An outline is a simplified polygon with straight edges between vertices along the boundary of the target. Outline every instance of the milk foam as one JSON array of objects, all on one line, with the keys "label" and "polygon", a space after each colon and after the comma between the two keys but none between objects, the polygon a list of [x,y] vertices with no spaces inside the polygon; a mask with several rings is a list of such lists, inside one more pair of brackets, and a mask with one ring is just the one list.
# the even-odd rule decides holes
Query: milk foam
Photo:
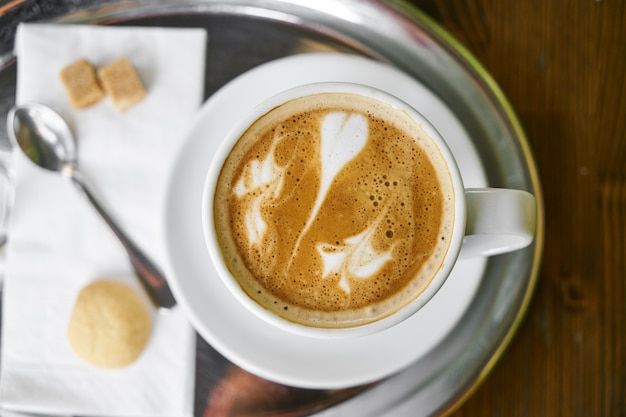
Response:
[{"label": "milk foam", "polygon": [[262,213],[262,208],[267,202],[277,198],[282,191],[285,169],[279,166],[276,162],[274,156],[275,145],[280,141],[280,137],[275,137],[273,146],[266,158],[262,160],[254,159],[245,166],[244,171],[239,179],[233,188],[234,194],[240,199],[248,195],[253,195],[252,201],[247,210],[245,216],[245,227],[247,238],[251,245],[260,244],[267,230],[267,224],[264,220]]},{"label": "milk foam", "polygon": [[295,100],[273,110],[258,120],[242,137],[232,150],[220,174],[214,205],[216,227],[226,263],[245,291],[262,306],[293,321],[323,327],[342,327],[369,322],[392,313],[421,293],[440,266],[449,244],[453,214],[452,187],[445,163],[427,134],[404,113],[374,100],[353,95],[329,93]]},{"label": "milk foam", "polygon": [[314,206],[307,222],[300,234],[290,260],[292,262],[302,238],[311,226],[338,172],[349,162],[355,158],[365,145],[368,139],[369,127],[366,118],[359,114],[350,114],[342,112],[333,112],[324,116],[321,122],[321,143],[320,160],[321,176],[320,189],[317,195]]},{"label": "milk foam", "polygon": [[320,243],[316,245],[317,250],[321,257],[324,265],[323,277],[326,278],[335,274],[340,276],[338,286],[347,293],[351,292],[350,278],[364,279],[371,278],[381,271],[381,270],[388,261],[393,260],[393,246],[389,249],[381,252],[377,251],[374,247],[372,239],[376,230],[379,226],[379,221],[377,221],[360,234],[346,238],[340,245],[333,245],[329,243]]}]

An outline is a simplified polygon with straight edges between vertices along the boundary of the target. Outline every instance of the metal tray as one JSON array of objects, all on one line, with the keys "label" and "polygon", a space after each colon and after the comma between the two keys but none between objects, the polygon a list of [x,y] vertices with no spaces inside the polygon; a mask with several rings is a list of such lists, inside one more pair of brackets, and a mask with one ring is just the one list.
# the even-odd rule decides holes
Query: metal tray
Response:
[{"label": "metal tray", "polygon": [[247,70],[272,59],[303,52],[334,51],[363,55],[392,64],[423,83],[439,96],[459,118],[472,138],[484,165],[490,186],[525,189],[535,194],[538,204],[538,228],[535,243],[525,250],[491,258],[477,293],[464,317],[439,346],[400,373],[376,384],[344,390],[304,390],[281,386],[253,377],[229,363],[199,337],[197,346],[195,404],[195,416],[209,415],[209,407],[220,407],[248,415],[271,416],[410,416],[444,414],[456,408],[473,392],[499,359],[513,336],[529,303],[537,279],[544,238],[543,202],[538,175],[527,139],[509,103],[486,71],[457,41],[411,5],[398,1],[329,0],[316,2],[299,0],[204,0],[168,2],[162,1],[137,2],[102,0],[81,1],[23,0],[0,6],[0,149],[9,149],[5,123],[7,110],[15,103],[16,62],[12,50],[16,26],[21,21],[151,26],[204,27],[210,35],[204,96],[209,96],[228,81]]}]

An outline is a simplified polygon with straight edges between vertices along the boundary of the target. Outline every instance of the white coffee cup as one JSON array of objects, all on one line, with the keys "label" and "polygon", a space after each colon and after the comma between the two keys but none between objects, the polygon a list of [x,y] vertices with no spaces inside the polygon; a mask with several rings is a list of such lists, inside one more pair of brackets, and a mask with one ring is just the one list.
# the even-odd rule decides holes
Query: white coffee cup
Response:
[{"label": "white coffee cup", "polygon": [[[525,191],[506,189],[465,189],[456,161],[445,141],[434,127],[416,110],[401,100],[383,91],[367,86],[348,83],[320,83],[300,86],[283,92],[264,101],[248,114],[243,116],[237,125],[233,127],[213,157],[205,181],[202,210],[204,234],[208,250],[215,268],[224,284],[240,303],[261,319],[287,331],[311,337],[353,337],[366,335],[394,326],[419,311],[437,292],[450,274],[459,256],[490,256],[520,249],[530,244],[534,238],[536,209],[534,197]],[[331,328],[300,324],[288,320],[260,305],[246,293],[226,265],[215,228],[213,205],[217,181],[225,161],[235,144],[246,130],[259,118],[280,105],[294,99],[322,93],[343,93],[354,94],[370,98],[386,104],[410,116],[428,135],[445,161],[451,179],[454,210],[450,240],[443,262],[425,290],[409,303],[390,315],[370,323],[351,327]]]}]

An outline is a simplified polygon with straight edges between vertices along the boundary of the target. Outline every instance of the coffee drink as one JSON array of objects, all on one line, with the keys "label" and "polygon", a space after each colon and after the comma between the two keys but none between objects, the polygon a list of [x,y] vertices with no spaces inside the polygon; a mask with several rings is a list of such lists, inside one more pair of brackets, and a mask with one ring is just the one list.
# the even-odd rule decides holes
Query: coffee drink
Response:
[{"label": "coffee drink", "polygon": [[447,165],[437,146],[419,124],[403,111],[372,98],[350,93],[320,93],[294,99],[276,107],[255,121],[239,139],[225,160],[218,179],[213,201],[214,225],[225,264],[245,292],[262,307],[292,322],[320,328],[346,328],[373,322],[392,314],[417,298],[429,284],[442,265],[450,244],[454,222],[454,191]]}]

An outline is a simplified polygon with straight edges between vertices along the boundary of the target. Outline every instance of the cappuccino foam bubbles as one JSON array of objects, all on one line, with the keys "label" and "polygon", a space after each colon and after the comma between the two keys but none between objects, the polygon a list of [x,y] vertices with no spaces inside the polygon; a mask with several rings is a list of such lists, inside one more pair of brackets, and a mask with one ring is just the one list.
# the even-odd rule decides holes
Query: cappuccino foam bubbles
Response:
[{"label": "cappuccino foam bubbles", "polygon": [[321,328],[343,328],[370,323],[392,314],[417,298],[429,284],[442,265],[450,243],[454,219],[453,185],[447,166],[436,145],[419,124],[403,111],[373,99],[349,93],[324,93],[298,98],[278,106],[261,117],[241,136],[226,159],[217,182],[214,201],[214,222],[225,263],[244,291],[261,306],[293,322]]}]

